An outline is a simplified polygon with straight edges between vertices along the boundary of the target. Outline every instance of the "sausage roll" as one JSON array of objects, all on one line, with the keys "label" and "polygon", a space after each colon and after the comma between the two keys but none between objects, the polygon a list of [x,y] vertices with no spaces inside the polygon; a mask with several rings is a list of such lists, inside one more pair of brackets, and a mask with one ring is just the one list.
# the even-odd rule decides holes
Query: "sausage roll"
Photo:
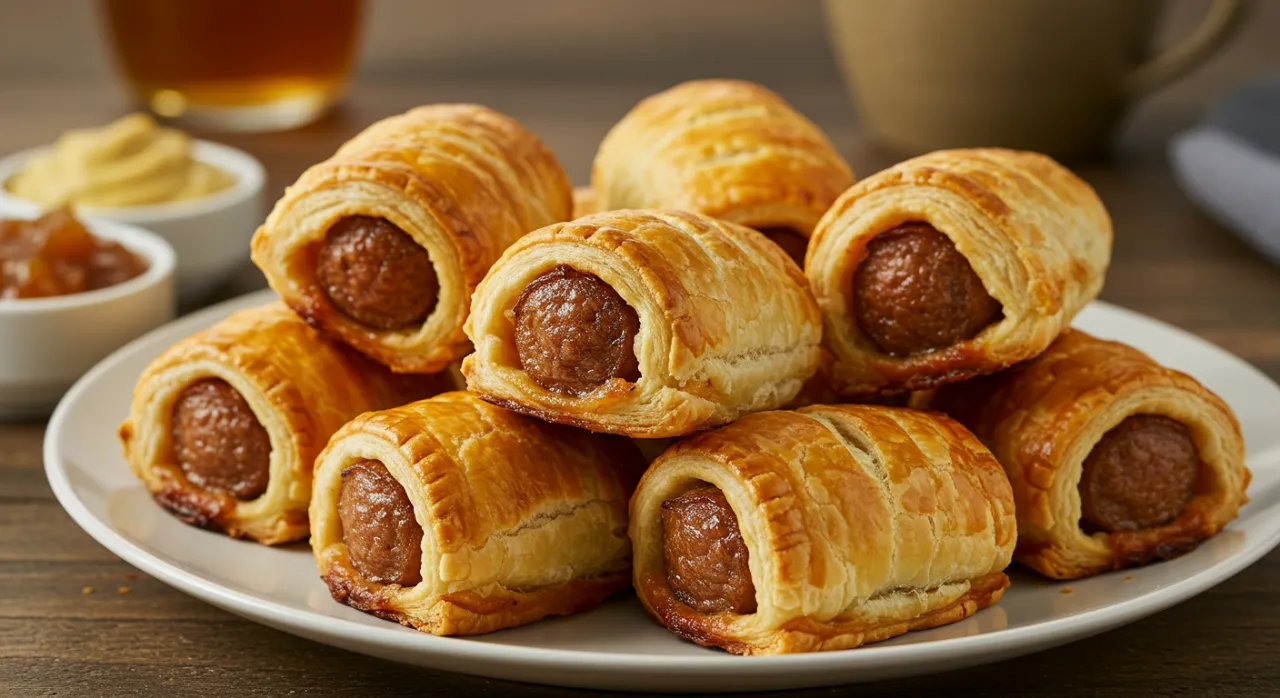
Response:
[{"label": "sausage roll", "polygon": [[1238,422],[1225,402],[1189,376],[1163,367],[1136,349],[1069,329],[1040,356],[1001,373],[941,389],[931,397],[931,403],[964,423],[989,445],[1009,475],[1017,506],[1019,533],[1017,560],[1051,578],[1072,579],[1180,555],[1221,530],[1245,502],[1250,474],[1244,463],[1245,447]]},{"label": "sausage roll", "polygon": [[590,187],[578,187],[573,190],[573,195],[572,218],[575,219],[588,215],[599,212],[599,206],[596,194],[594,189]]},{"label": "sausage roll", "polygon": [[334,598],[353,607],[437,635],[476,634],[533,622],[548,615],[569,614],[589,607],[628,585],[630,546],[626,533],[627,500],[644,463],[629,441],[540,422],[488,404],[467,392],[451,392],[395,409],[361,415],[336,433],[317,461],[315,491],[311,505],[312,545],[319,569]]},{"label": "sausage roll", "polygon": [[853,173],[822,131],[773,92],[753,83],[730,80],[704,80],[684,83],[641,101],[605,136],[594,162],[592,178],[601,209],[673,209],[699,212],[764,231],[799,261],[803,259],[809,233],[827,208],[854,182]]},{"label": "sausage roll", "polygon": [[936,387],[998,370],[1041,353],[1100,290],[1110,255],[1112,228],[1103,204],[1087,184],[1049,158],[1035,153],[996,149],[940,151],[909,160],[859,182],[843,194],[818,224],[809,246],[804,268],[823,312],[825,345],[835,354],[835,390],[852,398]]},{"label": "sausage roll", "polygon": [[511,118],[477,105],[435,105],[417,108],[374,124],[341,147],[330,159],[310,168],[289,188],[252,239],[252,258],[287,304],[315,326],[398,372],[433,373],[470,352],[463,330],[472,291],[501,252],[527,231],[570,218],[573,191],[555,156],[532,134]]},{"label": "sausage roll", "polygon": [[451,388],[449,376],[397,376],[343,346],[331,343],[280,303],[239,312],[173,346],[149,365],[134,390],[130,414],[119,430],[127,461],[159,505],[186,523],[273,545],[307,537],[307,514],[314,460],[334,431],[360,412],[387,407]]},{"label": "sausage roll", "polygon": [[494,403],[550,421],[639,438],[673,437],[725,423],[749,412],[777,408],[789,401],[818,366],[821,328],[817,307],[799,268],[778,247],[753,230],[692,212],[610,211],[544,228],[521,239],[496,263],[476,291],[467,331],[476,349],[462,364],[469,388]]},{"label": "sausage roll", "polygon": [[968,431],[944,415],[893,407],[839,404],[753,414],[723,428],[688,437],[669,449],[649,467],[631,501],[630,533],[634,547],[634,585],[646,609],[669,630],[698,644],[721,647],[738,654],[775,654],[852,648],[907,632],[956,622],[998,601],[1009,582],[1004,573],[1017,539],[1013,498],[1007,478],[990,452]]}]

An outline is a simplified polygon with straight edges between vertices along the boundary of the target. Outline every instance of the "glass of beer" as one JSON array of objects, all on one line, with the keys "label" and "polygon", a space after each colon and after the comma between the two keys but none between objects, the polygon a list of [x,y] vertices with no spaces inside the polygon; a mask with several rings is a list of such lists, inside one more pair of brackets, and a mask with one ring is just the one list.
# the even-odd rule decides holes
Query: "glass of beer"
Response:
[{"label": "glass of beer", "polygon": [[341,96],[353,64],[362,12],[362,0],[103,0],[105,17],[121,70],[139,97],[155,114],[201,128],[229,131],[263,131],[293,128],[313,121]]}]

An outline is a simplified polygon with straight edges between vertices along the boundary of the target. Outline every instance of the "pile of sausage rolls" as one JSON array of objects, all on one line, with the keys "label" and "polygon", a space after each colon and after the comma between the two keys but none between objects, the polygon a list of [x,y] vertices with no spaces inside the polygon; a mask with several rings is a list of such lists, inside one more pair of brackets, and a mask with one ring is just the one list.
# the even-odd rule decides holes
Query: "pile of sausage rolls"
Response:
[{"label": "pile of sausage rolls", "polygon": [[1113,239],[1109,216],[1091,187],[1043,154],[996,149],[940,150],[857,180],[822,131],[769,89],[736,81],[696,81],[647,97],[610,130],[595,158],[591,186],[574,190],[552,151],[514,119],[477,105],[427,105],[373,124],[291,185],[252,239],[252,255],[281,301],[240,312],[170,348],[142,374],[120,433],[129,464],[161,506],[186,523],[271,545],[309,539],[322,578],[338,602],[437,635],[481,633],[581,611],[631,587],[655,621],[687,640],[745,655],[844,649],[965,618],[1001,599],[1012,559],[1053,579],[1073,579],[1177,556],[1218,532],[1238,514],[1249,479],[1240,427],[1227,404],[1197,382],[1130,347],[1068,328],[1102,287]]}]

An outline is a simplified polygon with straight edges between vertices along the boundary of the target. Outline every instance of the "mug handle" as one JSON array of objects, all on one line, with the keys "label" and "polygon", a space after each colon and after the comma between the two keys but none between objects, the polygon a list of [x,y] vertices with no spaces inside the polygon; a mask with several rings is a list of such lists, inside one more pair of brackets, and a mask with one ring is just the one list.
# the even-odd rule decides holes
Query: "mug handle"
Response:
[{"label": "mug handle", "polygon": [[1207,58],[1226,41],[1239,25],[1249,0],[1214,0],[1205,18],[1191,35],[1150,59],[1127,76],[1123,84],[1124,92],[1131,98],[1139,97],[1154,90],[1185,73]]}]

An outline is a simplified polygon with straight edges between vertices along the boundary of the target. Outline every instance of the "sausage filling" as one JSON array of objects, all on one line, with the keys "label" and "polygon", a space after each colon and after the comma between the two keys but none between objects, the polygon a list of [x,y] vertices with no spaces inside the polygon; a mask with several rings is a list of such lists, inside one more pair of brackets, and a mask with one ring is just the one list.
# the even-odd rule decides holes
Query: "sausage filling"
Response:
[{"label": "sausage filling", "polygon": [[415,518],[413,507],[403,487],[379,461],[361,460],[343,470],[338,512],[342,527],[342,537],[347,547],[350,560],[357,572],[367,580],[385,584],[414,585],[422,581],[421,571],[423,530]]},{"label": "sausage filling", "polygon": [[515,342],[521,367],[539,386],[558,393],[576,395],[589,392],[612,378],[619,378],[633,382],[639,379],[638,363],[633,347],[639,324],[637,313],[607,284],[595,276],[561,265],[537,278],[523,290],[514,308]]},{"label": "sausage filling", "polygon": [[192,384],[180,394],[173,408],[171,432],[174,456],[189,481],[203,489],[227,493],[242,500],[250,500],[262,495],[269,485],[270,437],[241,394],[221,379],[205,379]]},{"label": "sausage filling", "polygon": [[351,319],[376,330],[397,330],[421,324],[436,304],[439,289],[436,275],[428,253],[409,235],[385,219],[367,216],[350,216],[340,220],[331,227],[317,253],[316,279],[334,306]]},{"label": "sausage filling", "polygon": [[1112,532],[1137,530],[1163,525],[1178,517],[1192,498],[1201,467],[1199,453],[1187,427],[1171,418],[1152,415],[1135,415],[1126,419],[1104,436],[1085,460],[1079,489],[1082,502],[1082,518],[1086,529]]},{"label": "sausage filling", "polygon": [[773,227],[760,229],[760,232],[777,244],[803,269],[809,238],[789,228]]},{"label": "sausage filling", "polygon": [[733,612],[739,614],[753,613],[756,609],[755,591],[748,562],[748,552],[739,530],[737,519],[722,492],[714,486],[705,485],[663,502],[661,515],[663,535],[663,553],[668,584],[677,600],[703,613]]},{"label": "sausage filling", "polygon": [[950,239],[925,222],[909,222],[880,234],[867,243],[866,256],[856,271],[853,282],[853,305],[859,329],[884,352],[894,356],[906,356],[935,350],[972,337],[1001,317],[1001,305],[988,293],[964,256],[958,252]]}]

